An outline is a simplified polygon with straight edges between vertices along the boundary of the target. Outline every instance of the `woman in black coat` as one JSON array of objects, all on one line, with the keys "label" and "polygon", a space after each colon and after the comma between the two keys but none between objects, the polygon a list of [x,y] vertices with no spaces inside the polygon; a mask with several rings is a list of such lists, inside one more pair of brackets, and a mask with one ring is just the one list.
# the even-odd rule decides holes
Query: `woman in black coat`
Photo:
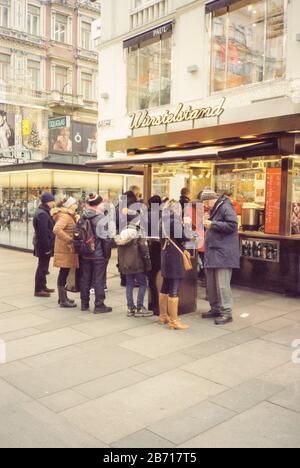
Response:
[{"label": "woman in black coat", "polygon": [[184,247],[185,242],[191,240],[192,234],[191,220],[186,220],[182,221],[182,211],[179,202],[171,202],[167,208],[163,211],[162,218],[162,245],[161,268],[163,279],[164,280],[159,299],[160,311],[160,318],[159,320],[161,324],[168,324],[170,329],[185,330],[189,328],[178,319],[179,293],[182,281],[185,275],[183,256]]},{"label": "woman in black coat", "polygon": [[157,278],[161,268],[161,253],[160,232],[161,210],[161,206],[162,202],[161,197],[156,195],[150,198],[148,204],[148,217],[146,229],[147,236],[149,237],[149,248],[152,268],[148,275],[149,280],[150,300],[149,309],[153,311],[155,315],[159,315],[159,292],[157,286]]}]

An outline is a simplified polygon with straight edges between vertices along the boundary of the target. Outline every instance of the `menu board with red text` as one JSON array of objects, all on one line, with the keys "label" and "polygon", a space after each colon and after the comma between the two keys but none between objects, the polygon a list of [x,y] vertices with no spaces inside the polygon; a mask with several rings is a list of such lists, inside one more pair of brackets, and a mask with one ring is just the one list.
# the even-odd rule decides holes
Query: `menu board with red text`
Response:
[{"label": "menu board with red text", "polygon": [[266,212],[265,233],[270,234],[280,234],[280,216],[281,188],[282,172],[281,168],[267,168],[266,194]]}]

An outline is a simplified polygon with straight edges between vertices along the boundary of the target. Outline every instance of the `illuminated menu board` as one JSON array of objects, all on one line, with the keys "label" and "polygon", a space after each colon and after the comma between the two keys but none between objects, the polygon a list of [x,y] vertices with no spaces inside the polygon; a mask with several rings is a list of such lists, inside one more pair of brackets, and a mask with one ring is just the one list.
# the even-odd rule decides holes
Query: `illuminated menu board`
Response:
[{"label": "illuminated menu board", "polygon": [[280,234],[280,216],[281,212],[280,208],[281,196],[281,188],[282,172],[281,168],[267,168],[266,194],[266,212],[265,233],[270,234]]}]

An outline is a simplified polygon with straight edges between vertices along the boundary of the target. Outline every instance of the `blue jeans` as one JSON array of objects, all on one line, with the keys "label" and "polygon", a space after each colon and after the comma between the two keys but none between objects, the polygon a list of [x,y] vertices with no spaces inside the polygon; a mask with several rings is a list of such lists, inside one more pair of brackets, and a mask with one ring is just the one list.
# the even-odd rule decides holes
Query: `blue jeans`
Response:
[{"label": "blue jeans", "polygon": [[134,296],[134,292],[135,284],[138,283],[139,287],[138,293],[137,306],[138,308],[142,308],[144,305],[144,301],[148,286],[147,277],[145,273],[140,273],[138,274],[126,275],[127,282],[126,289],[127,302],[128,308],[135,308]]},{"label": "blue jeans", "polygon": [[162,294],[169,295],[170,298],[177,298],[179,295],[181,285],[182,281],[181,279],[168,279],[164,278],[164,279],[161,291]]}]

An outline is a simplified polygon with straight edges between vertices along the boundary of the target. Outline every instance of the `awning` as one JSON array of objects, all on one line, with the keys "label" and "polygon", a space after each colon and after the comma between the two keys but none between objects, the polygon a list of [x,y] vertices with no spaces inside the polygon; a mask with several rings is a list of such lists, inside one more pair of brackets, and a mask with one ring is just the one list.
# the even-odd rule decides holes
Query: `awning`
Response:
[{"label": "awning", "polygon": [[131,156],[121,159],[114,159],[102,161],[100,160],[87,163],[88,167],[99,167],[97,168],[112,166],[132,166],[164,163],[185,161],[202,160],[216,160],[233,157],[232,158],[256,156],[261,152],[265,154],[276,154],[278,149],[277,139],[273,140],[264,141],[226,146],[216,146],[204,147],[191,150],[186,150],[166,151],[159,153],[146,153],[135,156]]},{"label": "awning", "polygon": [[206,13],[211,13],[217,10],[228,7],[232,5],[241,1],[242,0],[212,0],[205,4]]},{"label": "awning", "polygon": [[160,36],[168,32],[172,32],[173,30],[174,21],[170,21],[150,30],[135,36],[128,39],[123,42],[123,49],[127,48],[132,47],[148,40],[155,38],[160,38]]}]

